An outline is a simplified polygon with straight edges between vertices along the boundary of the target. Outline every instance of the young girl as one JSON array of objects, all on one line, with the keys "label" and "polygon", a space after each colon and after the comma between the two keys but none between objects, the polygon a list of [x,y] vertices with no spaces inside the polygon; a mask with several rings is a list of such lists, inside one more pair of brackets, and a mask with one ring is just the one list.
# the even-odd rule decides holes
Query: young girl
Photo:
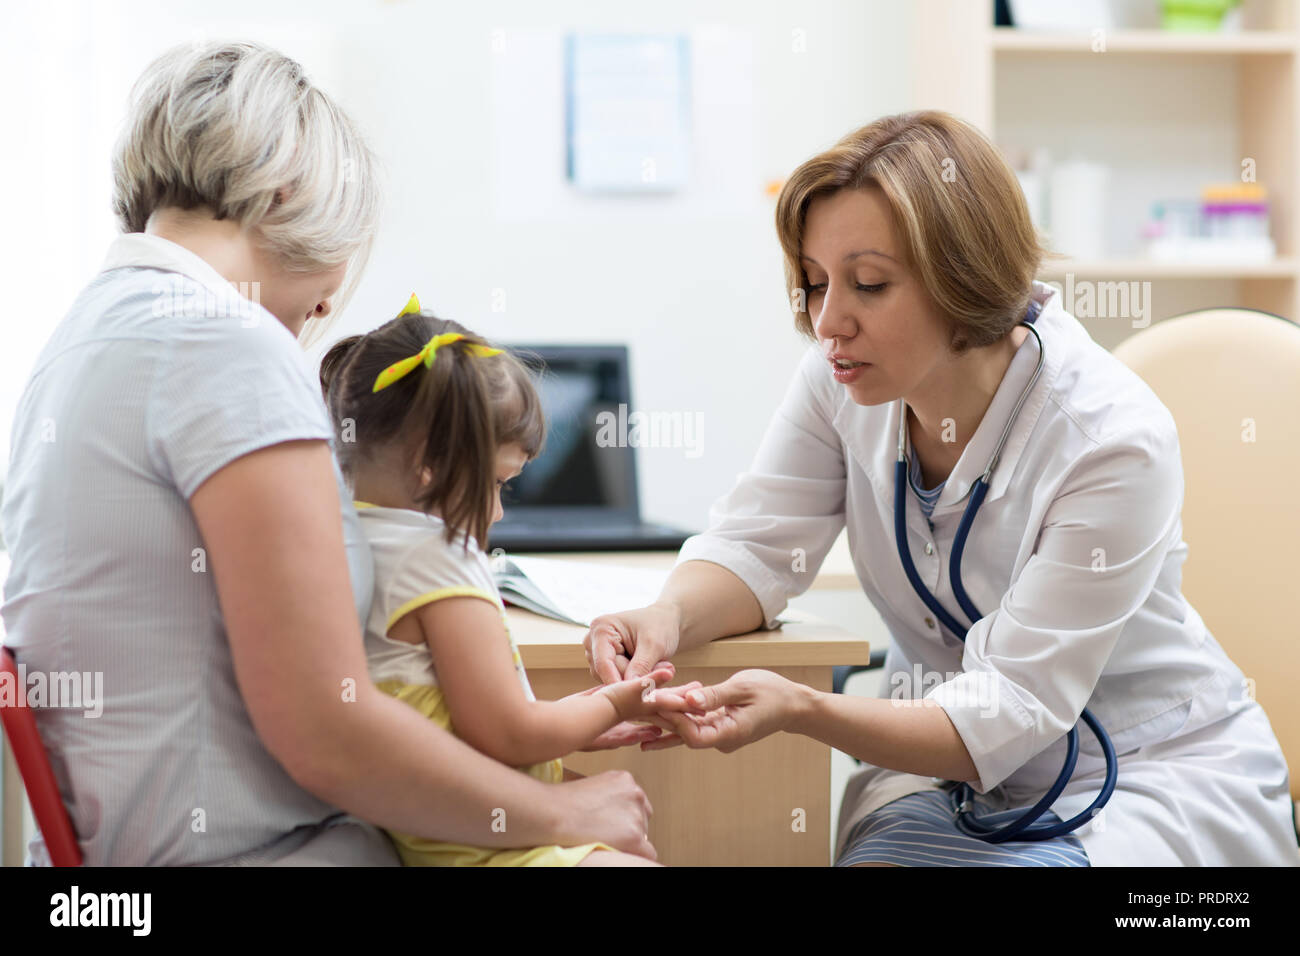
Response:
[{"label": "young girl", "polygon": [[[691,685],[657,693],[654,686],[672,677],[671,664],[655,670],[650,681],[623,681],[553,702],[534,699],[483,549],[490,525],[501,517],[500,488],[540,452],[546,428],[540,402],[527,371],[511,354],[489,347],[461,325],[423,313],[414,295],[398,317],[366,335],[349,337],[333,345],[321,363],[321,384],[338,432],[339,457],[374,556],[374,597],[364,636],[371,678],[380,690],[401,699],[487,755],[550,783],[564,779],[560,756],[593,744],[598,736],[630,719],[647,718],[660,710],[690,710],[681,696]],[[389,832],[405,865],[637,865],[649,861],[599,845],[499,850],[441,843],[406,834]],[[509,821],[492,818],[483,827],[506,827]],[[657,737],[658,730],[648,728],[633,740]]]}]

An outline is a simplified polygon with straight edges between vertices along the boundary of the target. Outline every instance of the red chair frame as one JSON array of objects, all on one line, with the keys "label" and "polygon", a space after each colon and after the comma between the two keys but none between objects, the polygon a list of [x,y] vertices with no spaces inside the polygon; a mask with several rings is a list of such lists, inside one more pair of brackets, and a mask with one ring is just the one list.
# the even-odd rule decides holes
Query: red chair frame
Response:
[{"label": "red chair frame", "polygon": [[52,863],[56,866],[81,866],[83,860],[74,829],[62,800],[51,766],[38,732],[33,711],[27,704],[26,689],[20,681],[15,659],[7,647],[0,647],[0,679],[11,683],[17,694],[16,703],[0,698],[0,721],[13,752],[37,824],[41,832]]}]

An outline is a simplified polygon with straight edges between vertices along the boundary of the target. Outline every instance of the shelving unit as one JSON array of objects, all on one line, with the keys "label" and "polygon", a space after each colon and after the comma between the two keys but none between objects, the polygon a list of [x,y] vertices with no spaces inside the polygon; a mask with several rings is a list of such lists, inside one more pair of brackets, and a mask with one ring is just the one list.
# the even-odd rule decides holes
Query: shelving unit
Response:
[{"label": "shelving unit", "polygon": [[[1231,34],[1193,34],[1156,30],[1132,30],[1110,31],[1104,40],[1107,52],[1151,54],[1157,53],[1180,54],[1269,54],[1288,55],[1293,52],[1294,39],[1286,30],[1261,30]],[[991,28],[991,46],[997,53],[1063,53],[1094,54],[1094,38],[1090,35],[1036,33],[1016,28]]]},{"label": "shelving unit", "polygon": [[[917,0],[913,4],[914,92],[918,106],[948,110],[975,124],[1002,148],[1048,146],[1053,161],[1076,154],[1111,166],[1114,187],[1108,199],[1109,251],[1105,258],[1046,262],[1039,278],[1061,282],[1067,274],[1093,281],[1150,281],[1153,321],[1194,309],[1230,305],[1261,309],[1295,319],[1300,317],[1300,264],[1297,229],[1300,218],[1300,171],[1297,124],[1300,101],[1300,0],[1246,0],[1239,33],[1193,34],[1144,29],[1049,33],[994,27],[993,0]],[[1142,256],[1138,231],[1152,201],[1197,197],[1201,184],[1239,180],[1245,159],[1253,161],[1256,180],[1268,188],[1271,233],[1278,257],[1267,263],[1153,261]],[[1130,324],[1080,317],[1095,339],[1110,348],[1131,333]]]},{"label": "shelving unit", "polygon": [[1067,259],[1046,264],[1039,273],[1041,278],[1061,279],[1068,272],[1087,277],[1109,276],[1118,279],[1273,279],[1294,277],[1297,273],[1297,261],[1289,257],[1261,263],[1186,263],[1135,258],[1129,259]]}]

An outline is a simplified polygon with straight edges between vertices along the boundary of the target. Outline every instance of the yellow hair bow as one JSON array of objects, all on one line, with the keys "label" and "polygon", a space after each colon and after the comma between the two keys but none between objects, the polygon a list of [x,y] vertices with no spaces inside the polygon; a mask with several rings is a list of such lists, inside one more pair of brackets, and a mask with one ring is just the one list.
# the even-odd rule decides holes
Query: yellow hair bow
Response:
[{"label": "yellow hair bow", "polygon": [[[464,334],[451,332],[435,335],[415,354],[393,364],[380,373],[373,386],[372,393],[377,392],[403,377],[422,363],[427,368],[432,366],[437,351],[440,347],[465,338]],[[485,357],[501,354],[504,350],[477,344],[469,344],[468,349],[474,356]],[[417,296],[413,293],[398,317],[419,312],[420,306]]]}]

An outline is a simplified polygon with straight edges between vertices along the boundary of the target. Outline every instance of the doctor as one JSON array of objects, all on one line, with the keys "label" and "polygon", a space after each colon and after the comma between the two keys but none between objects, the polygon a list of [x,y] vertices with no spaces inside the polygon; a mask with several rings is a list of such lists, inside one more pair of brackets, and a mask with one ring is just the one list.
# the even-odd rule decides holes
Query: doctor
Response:
[{"label": "doctor", "polygon": [[[837,865],[1299,865],[1287,767],[1264,710],[1248,695],[1247,681],[1181,594],[1183,477],[1176,426],[1169,412],[1140,379],[1092,339],[1049,286],[1032,280],[1043,256],[1018,183],[996,149],[973,127],[945,113],[928,111],[881,118],[798,167],[781,192],[776,218],[798,330],[812,341],[747,473],[713,506],[709,530],[688,540],[656,604],[595,619],[585,641],[593,674],[605,681],[648,672],[655,662],[713,639],[775,625],[789,598],[806,590],[845,525],[858,579],[893,636],[886,663],[888,697],[873,699],[823,693],[762,670],[747,670],[697,694],[705,716],[665,715],[677,734],[641,746],[710,746],[728,752],[778,731],[807,734],[865,762],[844,794],[838,832]],[[993,842],[967,831],[956,817],[1001,834],[1040,800],[1047,800],[1032,824],[1063,832]],[[1111,792],[1104,739],[1113,748]],[[960,551],[956,591],[950,565]]]}]

